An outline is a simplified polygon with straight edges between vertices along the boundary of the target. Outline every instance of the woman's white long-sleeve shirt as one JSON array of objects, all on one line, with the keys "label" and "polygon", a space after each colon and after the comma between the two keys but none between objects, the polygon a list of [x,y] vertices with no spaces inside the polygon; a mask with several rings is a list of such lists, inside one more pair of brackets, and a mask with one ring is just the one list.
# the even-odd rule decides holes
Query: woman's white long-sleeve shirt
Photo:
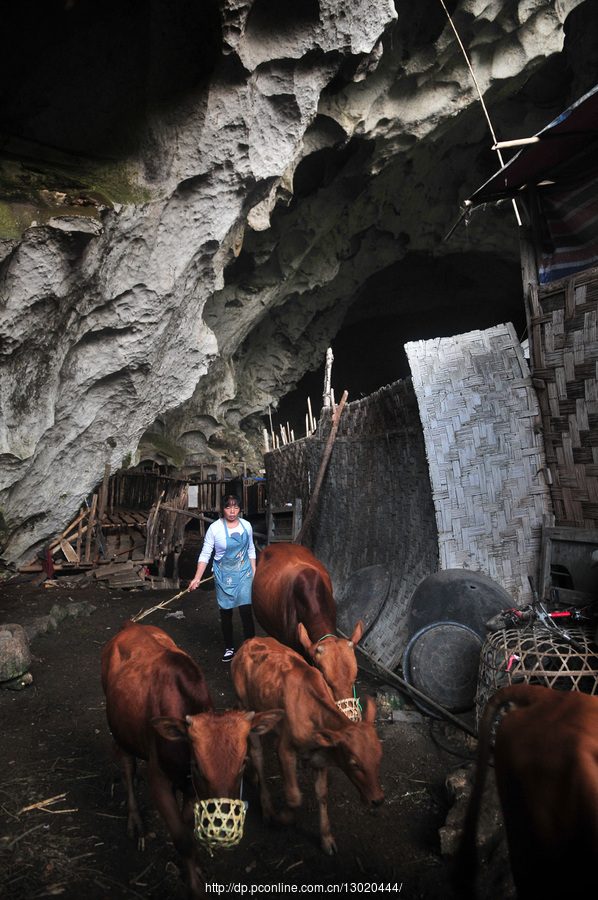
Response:
[{"label": "woman's white long-sleeve shirt", "polygon": [[228,529],[223,519],[219,519],[211,524],[207,530],[201,552],[198,558],[198,562],[203,562],[208,563],[213,552],[215,560],[219,560],[225,553],[227,541],[227,534],[232,533],[246,531],[249,537],[248,554],[250,559],[256,559],[256,554],[251,523],[243,518],[239,518],[239,526],[234,529]]}]

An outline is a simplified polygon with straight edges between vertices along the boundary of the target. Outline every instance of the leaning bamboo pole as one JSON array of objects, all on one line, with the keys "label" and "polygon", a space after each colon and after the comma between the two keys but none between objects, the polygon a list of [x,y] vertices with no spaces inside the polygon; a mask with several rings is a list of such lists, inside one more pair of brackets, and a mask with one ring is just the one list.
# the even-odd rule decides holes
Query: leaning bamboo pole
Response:
[{"label": "leaning bamboo pole", "polygon": [[334,412],[331,429],[324,452],[313,493],[307,513],[300,530],[294,540],[295,543],[300,543],[305,534],[318,501],[320,491],[328,463],[336,437],[341,414],[349,393],[345,391],[337,408]]}]

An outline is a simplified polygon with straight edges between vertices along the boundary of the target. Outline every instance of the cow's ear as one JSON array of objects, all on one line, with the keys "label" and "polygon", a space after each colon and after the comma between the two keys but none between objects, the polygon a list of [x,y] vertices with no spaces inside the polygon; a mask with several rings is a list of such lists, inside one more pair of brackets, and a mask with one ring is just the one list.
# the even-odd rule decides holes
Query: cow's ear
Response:
[{"label": "cow's ear", "polygon": [[285,715],[285,710],[281,709],[265,711],[260,713],[252,714],[252,723],[250,732],[255,735],[260,735],[269,731],[278,724]]},{"label": "cow's ear", "polygon": [[301,644],[307,653],[311,655],[313,652],[312,647],[312,643],[309,638],[308,634],[303,623],[299,622],[298,625],[298,637]]},{"label": "cow's ear", "polygon": [[163,738],[170,740],[188,739],[188,723],[181,719],[174,717],[156,717],[151,720],[151,724]]},{"label": "cow's ear", "polygon": [[376,708],[375,704],[373,700],[370,696],[365,696],[365,708],[363,711],[363,721],[373,724],[375,718],[376,712]]},{"label": "cow's ear", "polygon": [[350,639],[350,644],[357,644],[361,638],[363,633],[363,621],[360,619],[356,626]]}]

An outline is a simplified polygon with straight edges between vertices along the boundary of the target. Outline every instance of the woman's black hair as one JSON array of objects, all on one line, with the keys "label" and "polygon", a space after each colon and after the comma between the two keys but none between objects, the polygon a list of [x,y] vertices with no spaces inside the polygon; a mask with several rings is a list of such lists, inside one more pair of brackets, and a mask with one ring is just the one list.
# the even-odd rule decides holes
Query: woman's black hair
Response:
[{"label": "woman's black hair", "polygon": [[241,509],[241,505],[239,499],[235,494],[230,493],[223,495],[221,500],[220,507],[221,513],[223,513],[225,508],[233,502]]}]

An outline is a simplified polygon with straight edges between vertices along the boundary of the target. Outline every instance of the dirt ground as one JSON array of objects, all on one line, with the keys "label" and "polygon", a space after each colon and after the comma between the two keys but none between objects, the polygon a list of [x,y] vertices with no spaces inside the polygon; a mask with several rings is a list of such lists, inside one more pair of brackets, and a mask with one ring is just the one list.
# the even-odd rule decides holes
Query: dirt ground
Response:
[{"label": "dirt ground", "polygon": [[[7,898],[142,898],[177,900],[186,896],[176,852],[146,789],[144,763],[139,766],[138,791],[149,832],[145,853],[126,837],[125,797],[107,725],[100,676],[100,651],[123,621],[174,596],[177,591],[113,590],[98,586],[35,586],[29,581],[11,580],[0,585],[0,622],[27,624],[58,607],[85,601],[95,607],[91,615],[65,618],[54,632],[40,633],[31,642],[33,684],[20,691],[0,690],[0,897]],[[282,892],[284,886],[361,884],[412,900],[448,900],[451,896],[447,862],[441,857],[439,833],[450,806],[445,784],[447,774],[466,763],[472,741],[453,725],[419,715],[411,723],[394,722],[380,709],[375,724],[384,748],[380,776],[387,800],[377,811],[362,807],[355,789],[339,769],[330,770],[329,811],[339,853],[330,858],[319,849],[317,814],[311,771],[301,770],[304,803],[295,826],[264,826],[253,785],[244,785],[244,797],[249,803],[243,840],[237,847],[210,855],[202,848],[200,857],[207,881],[223,892]],[[142,623],[160,626],[201,665],[218,709],[235,705],[229,667],[221,662],[222,646],[214,591],[207,586],[144,618]],[[356,693],[376,695],[385,682],[360,670]],[[269,752],[271,785],[274,797],[281,798],[281,785],[274,759]]]}]

